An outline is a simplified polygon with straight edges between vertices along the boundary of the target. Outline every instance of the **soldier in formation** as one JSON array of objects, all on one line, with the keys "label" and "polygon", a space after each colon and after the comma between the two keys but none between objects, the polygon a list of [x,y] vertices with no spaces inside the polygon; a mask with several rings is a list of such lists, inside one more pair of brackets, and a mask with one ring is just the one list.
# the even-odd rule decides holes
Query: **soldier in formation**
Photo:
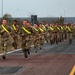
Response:
[{"label": "soldier in formation", "polygon": [[51,45],[56,44],[56,45],[60,44],[60,42],[68,40],[69,42],[69,44],[71,44],[73,39],[75,39],[75,26],[74,24],[70,24],[60,25],[57,23],[53,24],[55,23],[49,24],[51,25],[47,24],[44,20],[43,23],[38,24],[34,24],[33,27],[30,22],[26,20],[23,21],[23,25],[21,25],[21,27],[18,25],[16,20],[14,20],[12,25],[11,26],[7,25],[7,21],[5,19],[4,21],[3,19],[2,24],[0,27],[1,43],[2,48],[3,52],[2,58],[5,59],[6,59],[7,50],[8,44],[9,39],[11,38],[12,45],[12,49],[14,50],[17,49],[18,43],[19,39],[18,41],[18,36],[22,37],[21,38],[22,43],[21,41],[21,47],[24,54],[24,57],[27,58],[29,57],[27,56],[31,53],[30,52],[31,45],[34,45],[35,52],[38,52],[39,49],[42,49],[42,45],[45,43],[51,42],[50,43]]}]

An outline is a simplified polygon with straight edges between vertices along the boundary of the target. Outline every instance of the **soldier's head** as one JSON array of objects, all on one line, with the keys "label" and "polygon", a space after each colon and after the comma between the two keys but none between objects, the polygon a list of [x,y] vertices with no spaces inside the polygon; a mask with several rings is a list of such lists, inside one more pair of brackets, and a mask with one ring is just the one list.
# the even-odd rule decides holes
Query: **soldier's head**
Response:
[{"label": "soldier's head", "polygon": [[8,22],[4,19],[2,22],[3,25],[6,25],[7,23]]},{"label": "soldier's head", "polygon": [[42,24],[40,22],[39,27],[42,28]]},{"label": "soldier's head", "polygon": [[51,23],[50,26],[53,26]]},{"label": "soldier's head", "polygon": [[58,23],[56,22],[57,27],[58,25]]},{"label": "soldier's head", "polygon": [[31,25],[31,23],[29,22],[27,22],[27,26],[30,27]]},{"label": "soldier's head", "polygon": [[35,26],[33,27],[38,28],[38,25],[36,24],[33,25]]},{"label": "soldier's head", "polygon": [[67,26],[71,26],[70,22],[69,24],[68,22]]},{"label": "soldier's head", "polygon": [[25,19],[23,22],[24,27],[25,26],[27,26],[27,21]]},{"label": "soldier's head", "polygon": [[43,21],[42,24],[45,25],[45,21]]},{"label": "soldier's head", "polygon": [[48,23],[47,22],[45,26],[48,27]]},{"label": "soldier's head", "polygon": [[72,26],[74,26],[73,22],[71,25]]},{"label": "soldier's head", "polygon": [[17,25],[17,20],[14,20],[13,23],[15,25]]}]

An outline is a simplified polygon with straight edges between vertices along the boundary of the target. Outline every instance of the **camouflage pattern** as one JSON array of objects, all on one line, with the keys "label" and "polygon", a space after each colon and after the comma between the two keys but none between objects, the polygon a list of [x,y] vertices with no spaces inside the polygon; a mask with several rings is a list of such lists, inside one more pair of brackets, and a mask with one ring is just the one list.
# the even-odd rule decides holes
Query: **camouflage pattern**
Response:
[{"label": "camouflage pattern", "polygon": [[27,31],[26,33],[22,27],[20,31],[20,35],[22,38],[22,48],[25,58],[29,57],[28,56],[29,53],[30,55],[29,49],[30,51],[31,43],[31,36],[33,32],[32,28],[27,26],[22,26],[26,28],[26,31],[27,29],[30,33],[31,31],[31,34],[28,34]]},{"label": "camouflage pattern", "polygon": [[[14,49],[17,49],[18,41],[19,28],[19,27],[20,26],[16,25],[13,24],[11,27],[12,31],[12,47],[13,45]],[[14,25],[15,26],[16,30],[15,31],[13,26]]]},{"label": "camouflage pattern", "polygon": [[[1,32],[1,31],[5,29],[2,28],[2,24],[0,27],[0,28],[1,41],[1,44],[3,52],[3,56],[6,56],[8,45],[9,38],[10,34],[6,32],[7,31]],[[8,26],[4,26],[9,32],[11,32],[11,28]]]}]

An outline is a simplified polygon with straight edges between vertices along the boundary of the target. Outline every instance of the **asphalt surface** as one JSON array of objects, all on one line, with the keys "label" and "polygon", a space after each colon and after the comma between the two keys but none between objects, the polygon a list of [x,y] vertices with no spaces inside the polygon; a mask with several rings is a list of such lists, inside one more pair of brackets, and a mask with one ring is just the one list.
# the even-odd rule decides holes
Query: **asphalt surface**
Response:
[{"label": "asphalt surface", "polygon": [[35,53],[35,51],[33,47],[32,47],[30,51],[32,53],[30,54],[28,59],[25,59],[23,55],[22,50],[11,53],[7,55],[7,59],[5,60],[2,59],[0,55],[0,75],[3,75],[1,74],[6,75],[6,74],[13,75],[69,75],[72,69],[75,64],[75,40],[71,43],[73,44],[68,44],[68,41],[63,41],[65,42],[60,43],[57,45],[50,45],[50,43],[46,43],[43,45],[41,51],[39,48],[38,53]]}]

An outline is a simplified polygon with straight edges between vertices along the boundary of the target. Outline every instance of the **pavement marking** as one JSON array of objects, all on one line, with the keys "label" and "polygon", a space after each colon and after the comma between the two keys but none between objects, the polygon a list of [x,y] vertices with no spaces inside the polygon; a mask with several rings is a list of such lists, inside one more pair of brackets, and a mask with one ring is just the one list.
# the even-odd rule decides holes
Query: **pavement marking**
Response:
[{"label": "pavement marking", "polygon": [[75,75],[75,64],[74,66],[69,75]]}]

